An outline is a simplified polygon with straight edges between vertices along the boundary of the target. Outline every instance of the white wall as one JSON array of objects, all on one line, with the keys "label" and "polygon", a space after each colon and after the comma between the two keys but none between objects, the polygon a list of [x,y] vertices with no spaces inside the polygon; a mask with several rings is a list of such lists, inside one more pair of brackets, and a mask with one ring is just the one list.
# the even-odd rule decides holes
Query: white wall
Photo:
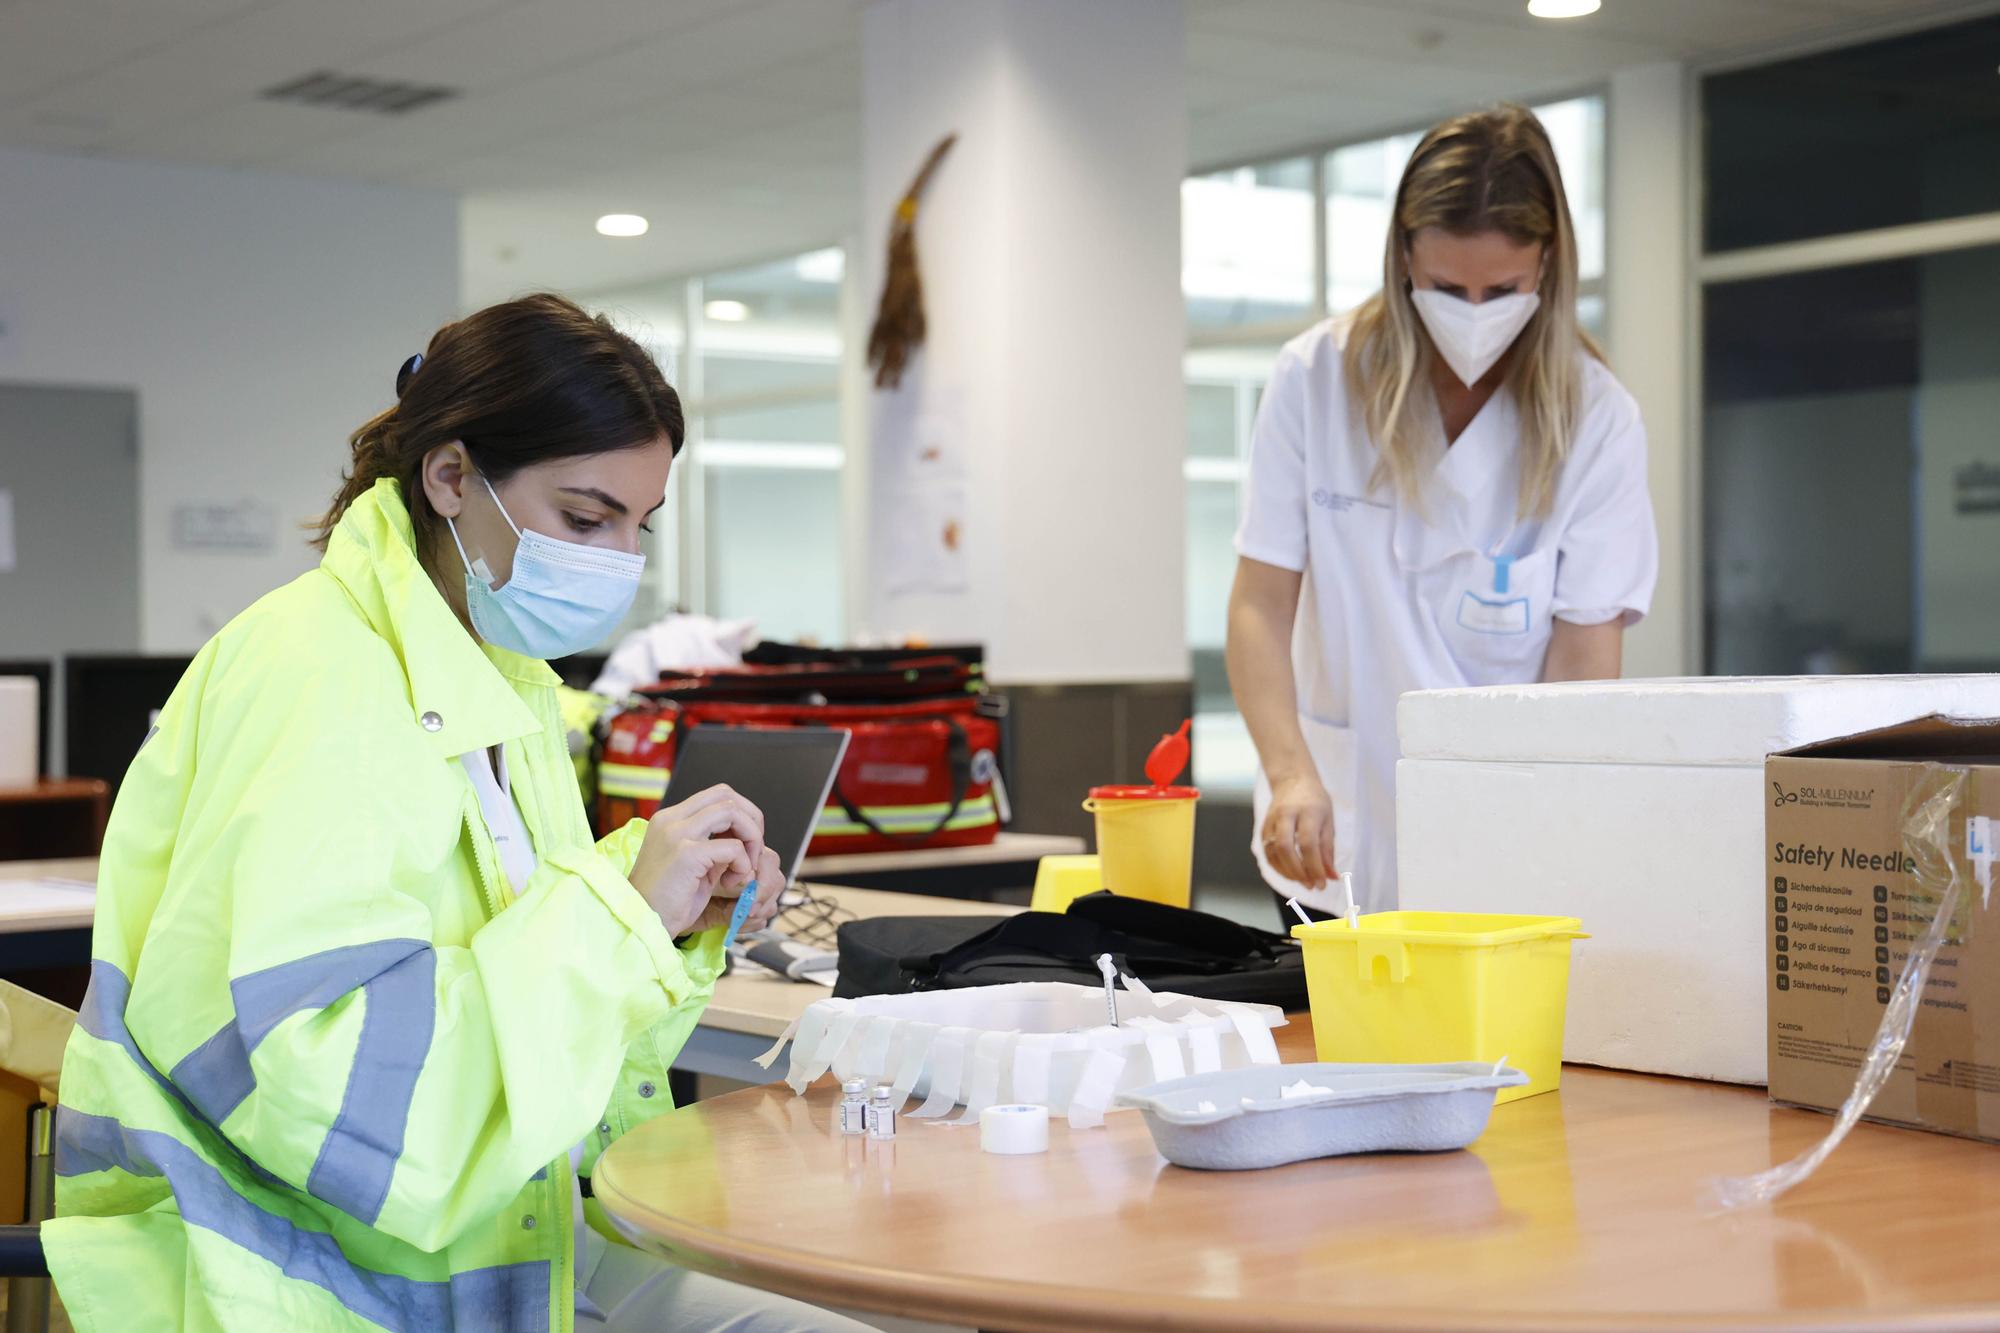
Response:
[{"label": "white wall", "polygon": [[[930,188],[917,223],[930,337],[901,393],[874,395],[870,446],[849,456],[871,475],[865,530],[873,540],[862,631],[984,640],[990,647],[989,674],[1007,683],[1186,679],[1183,594],[1184,318],[1179,282],[1180,186],[1186,167],[1183,7],[1173,0],[957,0],[878,0],[864,14],[863,239],[856,260],[869,318],[882,283],[881,227],[933,141],[953,129],[961,140]],[[967,566],[963,588],[902,587],[935,527],[912,513],[909,459],[938,445],[962,455],[963,493]]]},{"label": "white wall", "polygon": [[[446,193],[157,164],[117,162],[0,150],[0,381],[132,388],[139,396],[142,646],[152,652],[189,652],[255,598],[317,562],[295,525],[323,508],[345,464],[347,433],[392,401],[395,370],[458,310],[458,204]],[[247,555],[175,550],[169,538],[175,505],[244,501],[266,502],[279,518],[275,549]]]},{"label": "white wall", "polygon": [[1612,76],[1607,117],[1607,349],[1613,369],[1638,402],[1650,445],[1649,479],[1661,544],[1661,573],[1650,617],[1626,637],[1626,675],[1634,677],[1676,676],[1700,670],[1695,566],[1700,517],[1699,495],[1691,488],[1696,437],[1687,413],[1687,380],[1693,369],[1689,354],[1689,205],[1685,68],[1668,62],[1624,69]]}]

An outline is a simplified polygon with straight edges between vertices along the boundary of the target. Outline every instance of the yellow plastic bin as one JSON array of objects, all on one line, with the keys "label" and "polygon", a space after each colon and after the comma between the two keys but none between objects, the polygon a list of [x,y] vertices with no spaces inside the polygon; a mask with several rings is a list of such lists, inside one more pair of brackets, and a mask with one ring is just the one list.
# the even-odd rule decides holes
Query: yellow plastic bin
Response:
[{"label": "yellow plastic bin", "polygon": [[1102,887],[1115,893],[1184,908],[1190,906],[1195,813],[1199,790],[1188,787],[1111,786],[1093,788],[1083,808],[1096,816],[1097,845],[1102,871]]},{"label": "yellow plastic bin", "polygon": [[1530,1084],[1500,1092],[1501,1103],[1559,1088],[1571,941],[1587,937],[1577,918],[1425,912],[1392,912],[1362,916],[1356,929],[1339,920],[1295,926],[1290,933],[1303,944],[1317,1056],[1325,1062],[1382,1063],[1496,1062],[1502,1059],[1530,1076]]},{"label": "yellow plastic bin", "polygon": [[1103,877],[1099,857],[1092,855],[1043,856],[1040,860],[1030,907],[1034,911],[1063,913],[1075,899],[1103,889]]}]

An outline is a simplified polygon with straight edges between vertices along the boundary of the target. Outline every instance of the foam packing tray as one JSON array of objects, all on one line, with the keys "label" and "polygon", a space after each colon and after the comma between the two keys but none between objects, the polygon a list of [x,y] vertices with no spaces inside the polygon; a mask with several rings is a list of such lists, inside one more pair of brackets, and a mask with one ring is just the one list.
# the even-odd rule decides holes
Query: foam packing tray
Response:
[{"label": "foam packing tray", "polygon": [[[1466,1148],[1485,1131],[1498,1090],[1528,1083],[1525,1072],[1479,1064],[1390,1065],[1290,1064],[1234,1069],[1176,1079],[1119,1095],[1119,1105],[1140,1109],[1161,1155],[1177,1166],[1211,1170],[1261,1169],[1322,1157],[1393,1151],[1446,1151]],[[1302,1082],[1324,1090],[1286,1097],[1283,1089]]]},{"label": "foam packing tray", "polygon": [[1126,976],[1116,1026],[1109,1024],[1103,989],[1064,983],[1014,983],[932,992],[818,1000],[758,1060],[768,1068],[787,1042],[794,1043],[787,1081],[797,1094],[824,1074],[889,1083],[898,1099],[918,1098],[911,1119],[940,1121],[958,1105],[965,1111],[947,1123],[975,1125],[983,1108],[1006,1103],[1046,1105],[1076,1128],[1099,1126],[1118,1092],[1197,1073],[1280,1061],[1271,1030],[1287,1022],[1278,1008],[1152,991]]}]

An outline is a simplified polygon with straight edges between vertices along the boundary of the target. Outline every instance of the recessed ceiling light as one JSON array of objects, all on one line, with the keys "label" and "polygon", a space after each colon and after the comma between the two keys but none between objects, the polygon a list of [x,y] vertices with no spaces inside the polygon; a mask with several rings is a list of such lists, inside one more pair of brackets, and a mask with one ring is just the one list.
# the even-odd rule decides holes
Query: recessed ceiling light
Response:
[{"label": "recessed ceiling light", "polygon": [[1597,12],[1601,6],[1601,0],[1528,0],[1527,8],[1529,13],[1536,17],[1548,19],[1563,19],[1581,17]]},{"label": "recessed ceiling light", "polygon": [[743,302],[731,299],[716,299],[705,302],[705,314],[709,319],[721,322],[740,322],[748,318],[750,311],[748,306]]},{"label": "recessed ceiling light", "polygon": [[595,225],[598,234],[611,237],[636,237],[646,233],[649,227],[647,219],[640,215],[615,213],[600,216]]}]

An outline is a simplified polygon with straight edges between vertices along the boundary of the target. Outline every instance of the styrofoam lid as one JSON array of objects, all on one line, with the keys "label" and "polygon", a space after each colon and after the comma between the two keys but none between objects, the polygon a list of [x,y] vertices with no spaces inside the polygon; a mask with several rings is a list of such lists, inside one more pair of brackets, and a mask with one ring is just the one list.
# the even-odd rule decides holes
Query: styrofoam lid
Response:
[{"label": "styrofoam lid", "polygon": [[2000,719],[2000,675],[1820,677],[1730,677],[1560,683],[1419,692],[1402,697],[1397,724],[1404,758],[1505,762],[1548,762],[1728,766],[1759,765],[1768,754],[1935,714],[1964,719]]}]

